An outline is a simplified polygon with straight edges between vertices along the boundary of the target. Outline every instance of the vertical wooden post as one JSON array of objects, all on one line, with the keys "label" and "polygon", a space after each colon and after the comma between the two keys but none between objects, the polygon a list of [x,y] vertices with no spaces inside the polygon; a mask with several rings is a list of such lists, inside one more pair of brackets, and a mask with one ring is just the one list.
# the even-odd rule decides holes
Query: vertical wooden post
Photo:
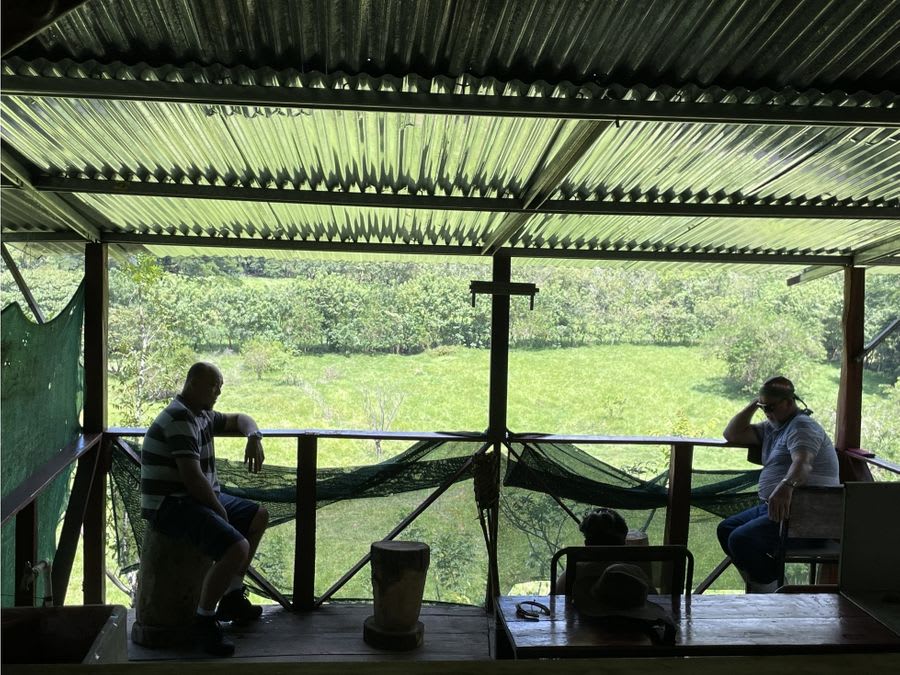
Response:
[{"label": "vertical wooden post", "polygon": [[84,329],[84,431],[88,433],[105,431],[107,424],[107,343],[108,317],[108,255],[107,246],[102,244],[87,244],[85,248],[85,306]]},{"label": "vertical wooden post", "polygon": [[30,607],[34,605],[34,599],[35,587],[32,585],[27,588],[23,582],[31,573],[30,566],[37,562],[37,501],[33,500],[15,515],[15,593],[14,602],[16,606],[23,606]]},{"label": "vertical wooden post", "polygon": [[79,458],[75,475],[52,567],[52,582],[54,594],[54,604],[64,606],[67,595],[71,571],[86,513],[93,480],[98,474],[97,465],[101,455],[99,447],[95,447],[92,451]]},{"label": "vertical wooden post", "polygon": [[296,492],[295,547],[293,589],[293,609],[298,610],[311,610],[315,608],[316,538],[316,513],[317,495],[316,491],[317,457],[317,436],[300,436],[298,440],[297,457]]},{"label": "vertical wooden post", "polygon": [[[507,430],[508,377],[510,308],[510,295],[496,292],[492,296],[490,365],[489,400],[489,422],[488,435],[494,446],[493,453],[495,465],[495,479],[498,496],[500,485],[500,459]],[[488,552],[488,584],[486,602],[486,611],[493,609],[494,598],[499,592],[498,538],[499,530],[499,501],[490,508],[488,515],[490,545]],[[492,280],[495,285],[509,284],[511,280],[511,257],[495,254],[493,258]]]},{"label": "vertical wooden post", "polygon": [[[85,432],[104,432],[107,425],[107,341],[108,315],[108,252],[107,245],[92,243],[85,246],[85,293],[84,370],[85,374],[83,424]],[[106,477],[106,463],[102,454],[98,462],[86,508],[84,526],[84,604],[105,603]],[[109,453],[109,449],[105,443],[97,451]]]},{"label": "vertical wooden post", "polygon": [[[492,298],[489,401],[489,434],[494,443],[502,443],[506,436],[507,417],[510,305],[510,296],[507,294],[493,293]],[[493,284],[498,285],[511,283],[511,260],[508,256],[494,255],[493,260]]]},{"label": "vertical wooden post", "polygon": [[[692,458],[693,452],[693,445],[688,443],[676,443],[671,446],[669,472],[667,507],[664,536],[664,544],[687,545],[689,536]],[[669,586],[670,573],[666,562],[660,577],[660,592],[669,593],[673,591]]]},{"label": "vertical wooden post", "polygon": [[[841,450],[860,447],[861,435],[861,407],[863,376],[863,362],[856,359],[865,346],[864,327],[865,280],[865,269],[850,267],[844,270],[844,284],[842,326],[843,337],[840,382],[838,395],[835,437],[835,447]],[[840,454],[840,477],[842,481],[873,480],[866,464],[859,460],[852,460]]]},{"label": "vertical wooden post", "polygon": [[664,544],[688,545],[690,516],[691,478],[693,445],[688,443],[674,443],[671,449],[668,488],[668,505],[665,524]]}]

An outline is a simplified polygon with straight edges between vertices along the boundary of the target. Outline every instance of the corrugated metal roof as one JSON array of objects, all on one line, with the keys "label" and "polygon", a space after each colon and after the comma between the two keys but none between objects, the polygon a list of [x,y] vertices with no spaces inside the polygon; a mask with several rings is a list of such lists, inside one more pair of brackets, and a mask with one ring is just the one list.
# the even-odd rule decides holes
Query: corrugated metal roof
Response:
[{"label": "corrugated metal roof", "polygon": [[[895,125],[856,127],[625,120],[609,127],[583,120],[239,105],[132,100],[35,92],[2,96],[2,140],[35,177],[68,178],[69,203],[96,220],[100,233],[241,239],[250,244],[279,241],[471,247],[499,246],[580,251],[647,251],[847,256],[900,241],[900,132]],[[88,1],[2,62],[2,73],[35,81],[185,83],[326,91],[337,101],[343,92],[371,91],[534,101],[549,99],[715,104],[751,109],[878,108],[883,120],[900,112],[900,3],[681,1],[625,0],[616,3],[460,0],[456,3],[325,0],[316,2]],[[710,216],[507,214],[477,210],[485,197],[524,203],[527,199],[616,204],[816,206],[824,216],[804,219]],[[468,198],[473,210],[268,203],[265,198],[300,190],[323,195],[362,194]],[[5,190],[3,233],[66,231],[66,222],[47,219],[37,206]],[[126,182],[132,187],[166,184],[186,187],[178,198],[115,194]],[[197,199],[191,185],[257,189],[215,200]],[[830,206],[869,208],[865,218],[828,220]],[[111,194],[87,194],[81,179],[108,180]],[[146,245],[173,248],[170,240]]]},{"label": "corrugated metal roof", "polygon": [[603,2],[579,0],[422,0],[399,2],[392,0],[280,0],[229,2],[214,0],[90,0],[18,50],[20,56],[109,61],[266,67],[401,76],[412,72],[425,77],[470,75],[512,79],[680,86],[687,83],[756,89],[784,87],[879,91],[900,89],[900,4],[889,0],[622,0]]},{"label": "corrugated metal roof", "polygon": [[[298,189],[405,191],[427,194],[501,196],[517,195],[528,183],[549,144],[564,148],[575,122],[558,120],[273,108],[8,96],[3,98],[3,137],[39,168],[51,174],[228,185],[288,187]],[[590,199],[643,195],[652,192],[671,197],[722,194],[761,199],[851,199],[868,203],[900,198],[896,178],[900,169],[897,130],[650,122],[628,122],[607,130],[561,185],[556,197]],[[101,67],[95,64],[29,64],[15,60],[5,64],[5,72],[146,79],[148,70]],[[507,90],[507,95],[538,95],[543,98],[585,96],[585,89],[547,85]],[[207,82],[215,76],[200,69],[150,71],[154,77]],[[412,86],[389,77],[382,80],[345,78],[352,88],[398,89]],[[683,99],[685,91],[664,90],[623,90],[615,93],[623,97]],[[320,73],[304,76],[304,86],[339,85]],[[743,92],[745,101],[769,100],[775,92]],[[473,91],[495,91],[498,84],[469,80]],[[241,78],[250,85],[267,79],[264,74],[245,71]],[[281,82],[298,84],[295,75],[281,74]],[[229,71],[216,75],[230,82],[238,76]],[[863,99],[855,103],[877,105],[881,99]],[[720,98],[734,98],[737,93],[720,91]],[[605,89],[594,93],[606,97],[614,95]],[[697,99],[713,93],[696,91]]]}]

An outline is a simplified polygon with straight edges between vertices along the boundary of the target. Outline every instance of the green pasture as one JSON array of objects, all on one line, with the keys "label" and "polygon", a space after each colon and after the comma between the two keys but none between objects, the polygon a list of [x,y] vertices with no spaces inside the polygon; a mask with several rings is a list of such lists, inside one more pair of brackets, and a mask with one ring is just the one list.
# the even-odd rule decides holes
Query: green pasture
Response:
[{"label": "green pasture", "polygon": [[[723,383],[724,366],[698,348],[620,345],[547,350],[515,350],[510,353],[509,428],[515,431],[624,436],[681,436],[718,438],[726,421],[748,398]],[[489,360],[487,350],[443,348],[416,355],[311,355],[295,357],[279,369],[257,377],[236,354],[207,354],[200,357],[218,363],[226,381],[216,408],[225,412],[248,412],[264,429],[373,429],[367,409],[382,404],[397,411],[388,428],[393,431],[480,431],[486,428]],[[432,564],[426,596],[430,599],[482,603],[487,561],[470,481],[453,487],[401,536],[427,541],[432,547]],[[412,493],[392,497],[339,503],[318,510],[317,594],[329,587],[367,551],[370,543],[383,537],[428,494]],[[549,548],[529,540],[519,532],[501,532],[501,590],[541,588],[537,582],[548,577]],[[797,387],[828,431],[832,431],[840,368],[824,363],[807,369],[812,374]],[[648,477],[664,469],[668,461],[667,446],[581,446],[609,463]],[[290,588],[293,565],[293,522],[271,530],[257,559],[257,566],[282,588]],[[714,537],[716,518],[702,512],[694,513],[690,547],[697,561],[695,582],[703,578],[722,558]],[[322,440],[319,444],[319,466],[351,466],[377,462],[373,441]],[[695,468],[746,468],[742,450],[697,449],[694,455]],[[295,466],[296,442],[292,439],[267,439],[265,446],[269,465]],[[546,507],[558,524],[560,546],[579,543],[577,527],[547,498]],[[336,597],[371,597],[368,569],[364,569]],[[217,446],[220,456],[240,460],[244,444],[238,439],[221,439]],[[878,379],[867,373],[863,409],[880,397]],[[647,529],[652,542],[661,542],[664,513],[658,512]],[[712,591],[741,588],[737,575],[730,571]],[[642,527],[649,513],[625,513],[631,527]],[[382,460],[406,449],[406,444],[386,443]],[[124,595],[111,588],[111,600],[128,603]],[[569,504],[578,514],[586,505]]]}]

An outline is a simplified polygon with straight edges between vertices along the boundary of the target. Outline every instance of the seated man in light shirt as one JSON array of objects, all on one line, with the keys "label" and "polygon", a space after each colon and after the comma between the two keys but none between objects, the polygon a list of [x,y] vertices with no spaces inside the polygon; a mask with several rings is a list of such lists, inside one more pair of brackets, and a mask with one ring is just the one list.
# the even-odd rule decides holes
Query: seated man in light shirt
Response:
[{"label": "seated man in light shirt", "polygon": [[[788,516],[793,489],[799,486],[839,486],[837,455],[830,439],[822,427],[811,418],[811,410],[798,408],[797,401],[803,402],[795,393],[793,384],[786,377],[776,376],[766,381],[759,390],[758,396],[733,417],[722,433],[727,441],[752,447],[761,446],[762,468],[759,481],[759,504],[724,520],[718,525],[717,534],[721,547],[731,559],[747,583],[749,592],[774,592],[780,572],[776,552],[779,542],[780,523]],[[758,409],[764,412],[766,420],[753,425],[752,418]]]}]

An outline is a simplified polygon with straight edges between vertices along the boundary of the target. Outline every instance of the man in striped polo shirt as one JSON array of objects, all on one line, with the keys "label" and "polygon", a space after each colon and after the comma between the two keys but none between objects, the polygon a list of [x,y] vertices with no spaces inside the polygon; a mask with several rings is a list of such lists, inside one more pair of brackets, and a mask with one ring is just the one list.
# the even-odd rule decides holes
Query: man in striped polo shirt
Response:
[{"label": "man in striped polo shirt", "polygon": [[190,368],[182,391],[157,417],[148,430],[142,447],[141,490],[142,513],[154,529],[169,536],[189,540],[215,561],[204,579],[194,625],[195,638],[208,653],[219,656],[231,656],[235,644],[223,636],[218,621],[248,622],[259,618],[263,609],[247,600],[243,579],[268,523],[268,511],[259,504],[222,493],[217,479],[213,435],[224,432],[238,432],[247,437],[244,461],[251,473],[260,472],[264,459],[262,436],[255,421],[247,414],[225,414],[212,410],[224,384],[222,374],[215,365],[199,362]]},{"label": "man in striped polo shirt", "polygon": [[[777,376],[767,380],[759,390],[758,396],[734,416],[723,431],[726,441],[752,447],[761,447],[761,470],[758,489],[760,504],[724,520],[718,525],[717,534],[721,547],[730,557],[746,582],[750,593],[774,592],[780,572],[775,553],[780,541],[780,523],[788,517],[793,489],[799,486],[835,486],[840,484],[836,451],[826,432],[811,416],[811,410],[798,408],[797,401],[805,404],[795,392],[792,382],[785,377]],[[757,410],[763,411],[767,420],[756,424],[750,423]]]}]

